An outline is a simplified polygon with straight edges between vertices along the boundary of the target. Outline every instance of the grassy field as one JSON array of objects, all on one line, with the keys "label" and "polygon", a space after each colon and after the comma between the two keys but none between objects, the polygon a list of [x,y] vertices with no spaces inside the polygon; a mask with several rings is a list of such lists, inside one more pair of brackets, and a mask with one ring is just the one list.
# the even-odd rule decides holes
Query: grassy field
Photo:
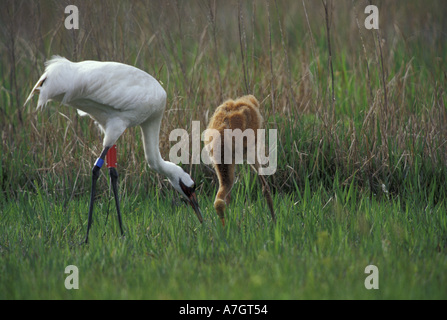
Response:
[{"label": "grassy field", "polygon": [[[70,1],[5,1],[0,10],[0,152],[0,299],[447,299],[447,109],[445,105],[447,80],[446,4],[442,1],[372,1],[380,10],[379,30],[367,30],[364,26],[366,1],[297,1],[277,0],[255,1]],[[102,148],[102,136],[91,120],[78,117],[75,110],[52,102],[42,111],[35,111],[35,103],[21,106],[43,70],[45,60],[55,53],[76,61],[88,59],[121,61],[139,67],[159,79],[168,93],[168,103],[162,124],[159,149],[167,160],[170,148],[169,133],[178,127],[191,131],[192,121],[200,121],[202,131],[215,108],[225,99],[253,93],[261,102],[267,128],[278,129],[278,169],[270,177],[278,223],[273,224],[254,175],[241,165],[227,218],[228,224],[223,229],[212,207],[217,186],[214,171],[209,165],[182,165],[198,183],[198,197],[205,221],[201,226],[191,209],[181,202],[165,178],[150,171],[145,162],[139,128],[130,128],[118,141],[119,178],[125,237],[119,235],[114,204],[104,169],[98,184],[99,193],[89,245],[81,245],[86,231],[91,169]],[[69,3],[79,7],[80,30],[66,30],[64,9]],[[67,265],[79,267],[79,290],[67,290],[64,285]],[[379,267],[379,290],[367,290],[364,284],[368,264]]]},{"label": "grassy field", "polygon": [[[2,275],[0,282],[2,299],[444,299],[447,263],[443,247],[447,222],[445,205],[427,206],[415,201],[385,201],[364,197],[358,200],[341,191],[336,201],[323,189],[314,194],[307,189],[297,192],[300,202],[295,204],[291,196],[279,195],[275,197],[278,219],[278,224],[272,224],[264,203],[258,197],[246,202],[243,196],[236,199],[224,230],[213,211],[211,198],[201,197],[206,222],[201,226],[192,212],[184,207],[173,206],[169,200],[135,199],[127,196],[123,202],[126,235],[124,239],[120,238],[112,201],[105,200],[91,232],[90,245],[80,245],[85,235],[83,226],[88,198],[82,197],[64,206],[43,195],[20,197],[16,203],[10,203],[3,207],[2,230]],[[67,290],[64,285],[65,277],[64,270],[69,264],[79,267],[79,290]],[[372,264],[379,268],[379,290],[366,290],[364,284],[366,278],[365,267]],[[111,212],[106,225],[106,215],[110,205]],[[239,187],[238,194],[243,193],[244,187]]]}]

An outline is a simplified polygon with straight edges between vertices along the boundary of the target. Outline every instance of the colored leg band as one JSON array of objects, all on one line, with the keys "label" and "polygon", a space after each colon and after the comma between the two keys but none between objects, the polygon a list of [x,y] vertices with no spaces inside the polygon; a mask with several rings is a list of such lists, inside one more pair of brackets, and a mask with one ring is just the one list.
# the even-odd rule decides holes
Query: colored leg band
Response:
[{"label": "colored leg band", "polygon": [[107,167],[110,168],[116,168],[117,166],[117,146],[115,145],[109,149],[106,157],[107,161]]},{"label": "colored leg band", "polygon": [[96,166],[100,168],[103,166],[104,162],[104,160],[100,158],[98,158],[95,163],[95,167]]}]

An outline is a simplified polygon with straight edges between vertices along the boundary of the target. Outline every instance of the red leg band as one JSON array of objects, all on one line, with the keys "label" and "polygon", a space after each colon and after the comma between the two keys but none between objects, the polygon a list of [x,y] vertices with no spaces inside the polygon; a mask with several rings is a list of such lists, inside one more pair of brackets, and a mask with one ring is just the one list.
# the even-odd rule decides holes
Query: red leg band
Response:
[{"label": "red leg band", "polygon": [[109,149],[106,157],[107,163],[107,167],[110,168],[112,167],[115,168],[117,167],[117,146],[115,145]]}]

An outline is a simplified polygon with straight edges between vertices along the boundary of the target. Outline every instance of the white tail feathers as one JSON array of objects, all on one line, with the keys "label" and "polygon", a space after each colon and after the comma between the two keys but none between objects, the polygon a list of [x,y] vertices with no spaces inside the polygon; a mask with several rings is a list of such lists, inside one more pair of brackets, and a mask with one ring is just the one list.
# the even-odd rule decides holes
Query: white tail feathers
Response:
[{"label": "white tail feathers", "polygon": [[[40,93],[42,85],[43,85],[46,79],[46,73],[44,73],[38,81],[32,90],[30,94],[26,100],[24,104],[24,106],[27,104],[36,93]],[[39,99],[37,109],[41,108],[44,105],[48,102],[48,99],[45,100],[47,101],[42,101],[45,99],[40,99],[44,97],[39,97]]]},{"label": "white tail feathers", "polygon": [[[59,70],[55,71],[55,66],[57,69],[57,64],[70,62],[66,59],[55,55],[50,60],[46,61],[45,66],[46,66],[45,71],[36,84],[29,95],[24,104],[24,106],[30,101],[33,96],[37,93],[39,94],[39,98],[37,106],[37,109],[39,109],[46,105],[52,98],[58,94],[62,93],[64,90],[58,85],[55,91],[54,85],[48,85],[48,81],[47,81],[48,76],[55,78],[59,78]],[[53,84],[59,82],[55,81],[51,81]],[[46,86],[44,85],[47,80]]]},{"label": "white tail feathers", "polygon": [[82,111],[78,109],[77,110],[78,115],[82,117],[87,116],[88,116],[88,113]]}]

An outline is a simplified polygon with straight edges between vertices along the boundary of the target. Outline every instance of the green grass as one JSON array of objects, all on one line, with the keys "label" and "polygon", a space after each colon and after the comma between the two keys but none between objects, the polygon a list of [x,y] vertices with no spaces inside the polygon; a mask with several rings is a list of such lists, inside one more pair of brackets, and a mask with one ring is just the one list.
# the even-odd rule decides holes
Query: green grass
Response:
[{"label": "green grass", "polygon": [[[328,47],[323,2],[310,0],[226,1],[118,1],[108,2],[76,1],[80,14],[80,31],[65,30],[63,18],[64,5],[60,1],[42,0],[34,2],[3,0],[0,19],[0,299],[51,299],[130,298],[169,299],[447,299],[446,281],[447,239],[446,213],[447,183],[447,90],[447,54],[445,1],[376,1],[380,11],[380,30],[364,29],[364,1],[328,1],[334,79],[335,111],[331,110],[332,83],[328,63]],[[119,236],[114,207],[104,169],[98,186],[98,200],[89,245],[80,245],[85,236],[91,178],[91,169],[102,148],[102,136],[90,119],[78,117],[74,109],[51,102],[43,111],[35,111],[35,102],[21,106],[42,72],[45,60],[55,53],[76,61],[90,59],[119,61],[139,67],[159,79],[168,93],[168,105],[163,119],[159,145],[163,158],[169,159],[169,132],[177,127],[191,131],[192,121],[200,121],[202,131],[215,108],[225,99],[251,93],[260,101],[267,129],[278,128],[278,169],[269,179],[274,197],[278,220],[274,226],[252,175],[244,167],[239,174],[225,230],[221,227],[212,206],[217,184],[212,168],[203,164],[182,166],[195,179],[205,222],[200,226],[192,210],[181,203],[165,178],[150,171],[145,162],[139,128],[130,128],[118,141],[119,182],[126,234],[125,240]],[[65,290],[65,267],[72,264],[80,268],[80,290]],[[375,264],[380,271],[380,290],[365,290],[365,266]],[[388,93],[385,105],[384,85]]]},{"label": "green grass", "polygon": [[[273,224],[259,191],[255,197],[236,197],[227,215],[227,226],[223,229],[212,207],[211,197],[200,197],[205,220],[201,226],[190,208],[151,196],[134,198],[124,197],[122,203],[126,236],[121,238],[118,229],[114,205],[108,197],[99,198],[88,246],[81,244],[85,236],[88,196],[82,197],[65,205],[41,194],[24,194],[18,201],[4,204],[2,209],[0,233],[1,288],[0,299],[442,299],[446,298],[447,265],[446,248],[447,222],[445,201],[427,206],[418,201],[397,199],[392,202],[374,197],[353,197],[353,189],[336,187],[336,194],[329,194],[322,188],[313,194],[307,189],[297,192],[297,196],[277,195],[274,199],[278,222]],[[379,268],[379,290],[368,290],[364,288],[365,267],[372,264]],[[79,268],[79,290],[66,290],[64,268],[73,264]],[[237,195],[245,193],[244,187],[238,187]]]}]

